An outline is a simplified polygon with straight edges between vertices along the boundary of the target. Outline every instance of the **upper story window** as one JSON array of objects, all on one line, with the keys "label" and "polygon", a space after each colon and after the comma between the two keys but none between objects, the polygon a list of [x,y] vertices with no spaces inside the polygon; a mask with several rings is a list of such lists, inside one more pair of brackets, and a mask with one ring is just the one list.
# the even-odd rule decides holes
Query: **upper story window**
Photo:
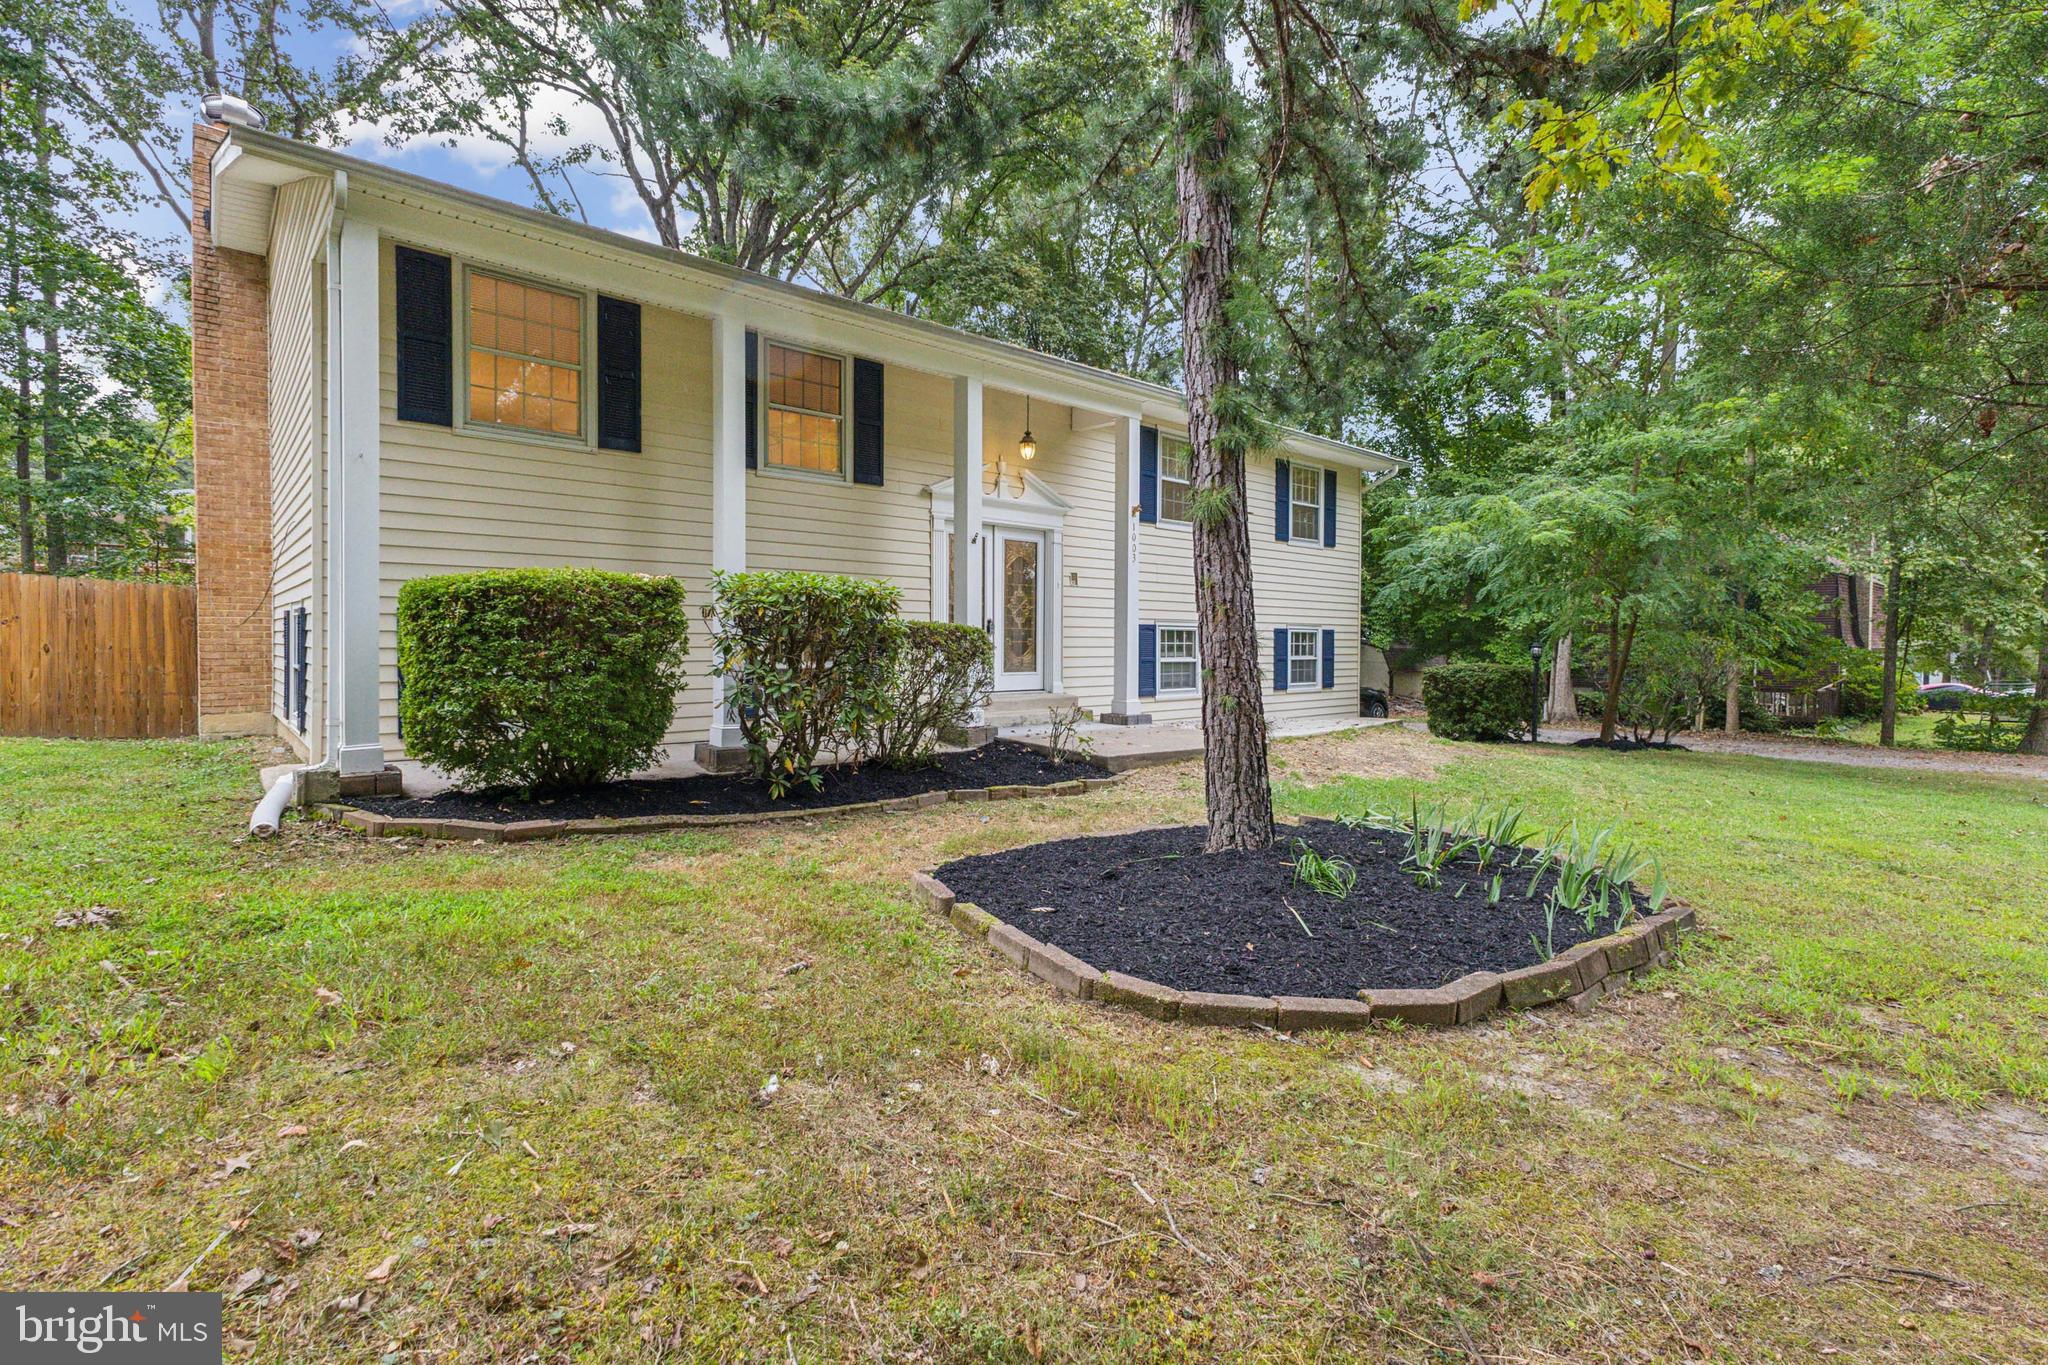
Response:
[{"label": "upper story window", "polygon": [[1322,674],[1320,647],[1323,633],[1318,629],[1297,629],[1288,631],[1288,682],[1290,687],[1315,687],[1320,685]]},{"label": "upper story window", "polygon": [[1159,454],[1159,517],[1161,521],[1190,522],[1192,495],[1190,448],[1182,442],[1161,442]]},{"label": "upper story window", "polygon": [[1322,501],[1324,480],[1322,470],[1295,462],[1290,468],[1291,536],[1293,540],[1319,543],[1322,537],[1323,519]]},{"label": "upper story window", "polygon": [[843,471],[844,363],[840,357],[768,342],[765,347],[767,382],[765,465],[771,468],[839,476]]},{"label": "upper story window", "polygon": [[583,296],[473,271],[467,274],[468,423],[504,426],[566,438],[580,437],[583,429]]}]

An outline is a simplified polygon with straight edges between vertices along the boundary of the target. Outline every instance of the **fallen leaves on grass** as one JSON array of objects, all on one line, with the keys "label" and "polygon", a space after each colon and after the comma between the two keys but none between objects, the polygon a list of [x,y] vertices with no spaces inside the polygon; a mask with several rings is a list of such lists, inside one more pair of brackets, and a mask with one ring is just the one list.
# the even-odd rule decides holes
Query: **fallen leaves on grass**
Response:
[{"label": "fallen leaves on grass", "polygon": [[63,912],[56,916],[53,926],[60,930],[111,927],[120,914],[118,910],[103,906],[96,905],[84,909]]},{"label": "fallen leaves on grass", "polygon": [[374,1282],[387,1281],[395,1269],[400,1258],[400,1253],[393,1253],[367,1273],[365,1278]]}]

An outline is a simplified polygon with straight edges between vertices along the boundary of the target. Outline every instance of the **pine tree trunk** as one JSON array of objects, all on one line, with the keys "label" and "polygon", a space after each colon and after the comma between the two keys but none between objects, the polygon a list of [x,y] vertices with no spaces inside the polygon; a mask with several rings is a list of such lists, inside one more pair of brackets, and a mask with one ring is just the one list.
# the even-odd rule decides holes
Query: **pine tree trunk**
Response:
[{"label": "pine tree trunk", "polygon": [[1572,653],[1572,636],[1567,634],[1558,639],[1555,649],[1545,717],[1546,722],[1553,724],[1568,724],[1578,720],[1576,698],[1571,679]]},{"label": "pine tree trunk", "polygon": [[1185,246],[1183,277],[1184,384],[1188,398],[1190,459],[1197,502],[1192,535],[1199,635],[1204,673],[1203,712],[1209,851],[1265,849],[1274,838],[1250,558],[1244,452],[1234,440],[1223,439],[1217,406],[1239,379],[1226,311],[1233,266],[1234,210],[1226,180],[1230,127],[1227,106],[1206,107],[1231,85],[1222,34],[1211,22],[1212,10],[1201,0],[1176,0],[1172,13],[1173,102],[1183,141],[1176,169],[1179,234]]},{"label": "pine tree trunk", "polygon": [[1887,570],[1886,587],[1886,636],[1884,644],[1881,703],[1880,744],[1885,747],[1896,747],[1896,738],[1899,638],[1898,620],[1901,572],[1900,556],[1894,547]]},{"label": "pine tree trunk", "polygon": [[1741,730],[1740,709],[1740,684],[1741,666],[1738,660],[1728,665],[1724,707],[1724,731],[1730,734],[1739,734]]}]

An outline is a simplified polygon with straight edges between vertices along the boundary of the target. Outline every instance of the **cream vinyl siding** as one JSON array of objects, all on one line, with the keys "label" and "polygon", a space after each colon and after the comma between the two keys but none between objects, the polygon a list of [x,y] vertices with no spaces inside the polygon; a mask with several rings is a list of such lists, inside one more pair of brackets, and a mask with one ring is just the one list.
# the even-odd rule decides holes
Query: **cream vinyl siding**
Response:
[{"label": "cream vinyl siding", "polygon": [[[1320,540],[1278,542],[1275,538],[1274,456],[1262,453],[1251,456],[1247,467],[1250,543],[1258,633],[1258,659],[1265,678],[1264,699],[1267,716],[1299,720],[1351,717],[1357,715],[1360,611],[1360,488],[1358,471],[1337,466],[1337,544],[1326,548]],[[1140,526],[1140,621],[1173,624],[1196,622],[1191,527],[1149,524]],[[1335,687],[1274,689],[1273,630],[1310,628],[1335,630]],[[1199,720],[1200,697],[1156,697],[1142,699],[1145,711],[1159,721]],[[1289,456],[1296,466],[1315,463]]]},{"label": "cream vinyl siding", "polygon": [[[953,399],[951,383],[941,378],[886,365],[883,378],[884,485],[854,484],[844,477],[761,468],[747,472],[747,568],[840,573],[889,581],[902,589],[902,615],[915,619],[930,616],[930,501],[923,490],[951,473]],[[766,378],[761,381],[763,410],[766,405]],[[851,365],[844,380],[850,393]]]},{"label": "cream vinyl siding", "polygon": [[[1071,408],[1034,399],[1028,415],[1039,453],[1027,466],[1017,460],[1017,446],[1026,424],[1025,401],[1019,393],[988,389],[984,404],[985,462],[992,482],[995,457],[1001,453],[1007,473],[1024,467],[1070,506],[1062,521],[1059,580],[1052,580],[1048,561],[1046,613],[1051,615],[1051,593],[1060,593],[1060,691],[1074,696],[1080,706],[1101,712],[1111,708],[1113,684],[1115,486],[1114,428],[1105,425],[1075,431]],[[994,503],[984,502],[984,518],[997,517]]]},{"label": "cream vinyl siding", "polygon": [[[270,624],[273,671],[272,708],[280,733],[305,757],[321,726],[321,688],[320,515],[325,397],[323,350],[324,315],[320,267],[332,202],[332,181],[308,177],[278,188],[273,214],[267,307],[272,569]],[[303,739],[290,722],[280,650],[279,614],[300,606],[307,608],[307,728]]]},{"label": "cream vinyl siding", "polygon": [[698,608],[708,600],[710,551],[709,320],[643,306],[642,452],[631,453],[395,420],[393,252],[385,242],[380,273],[381,471],[380,713],[387,755],[402,754],[397,734],[396,604],[399,587],[412,577],[483,568],[567,565],[683,578],[692,624],[686,683],[667,742],[679,746],[703,737],[709,725],[709,649]]}]

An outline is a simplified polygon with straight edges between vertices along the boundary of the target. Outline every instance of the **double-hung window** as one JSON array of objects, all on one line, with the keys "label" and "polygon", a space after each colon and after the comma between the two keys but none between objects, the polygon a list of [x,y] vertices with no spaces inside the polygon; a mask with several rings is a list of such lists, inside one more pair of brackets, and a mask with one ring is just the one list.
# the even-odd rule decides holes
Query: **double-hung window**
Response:
[{"label": "double-hung window", "polygon": [[771,341],[764,344],[767,378],[764,461],[767,468],[839,477],[844,468],[844,361],[838,356],[795,348]]},{"label": "double-hung window", "polygon": [[492,425],[569,439],[583,436],[584,296],[471,270],[466,275],[468,403],[467,422],[471,425]]},{"label": "double-hung window", "polygon": [[1314,628],[1294,628],[1287,632],[1288,654],[1288,684],[1290,688],[1320,687],[1322,678],[1321,644],[1322,630]]},{"label": "double-hung window", "polygon": [[1291,539],[1297,542],[1321,543],[1323,530],[1323,501],[1324,481],[1323,472],[1318,468],[1294,462],[1290,467]]},{"label": "double-hung window", "polygon": [[1199,690],[1199,663],[1196,632],[1192,626],[1163,626],[1158,627],[1157,642],[1158,685],[1160,693],[1194,692]]},{"label": "double-hung window", "polygon": [[1190,448],[1184,443],[1161,441],[1158,466],[1159,518],[1162,522],[1188,523],[1191,519],[1192,488]]}]

